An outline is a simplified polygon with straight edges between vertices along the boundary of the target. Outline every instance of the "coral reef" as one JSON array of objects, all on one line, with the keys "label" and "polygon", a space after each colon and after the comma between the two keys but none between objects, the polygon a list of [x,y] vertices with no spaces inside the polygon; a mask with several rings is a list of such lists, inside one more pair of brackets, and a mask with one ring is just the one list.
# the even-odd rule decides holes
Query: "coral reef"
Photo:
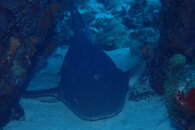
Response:
[{"label": "coral reef", "polygon": [[16,119],[22,119],[20,118],[24,115],[24,111],[23,110],[18,103],[19,99],[18,100],[19,96],[18,98],[19,91],[18,88],[11,86],[6,86],[6,88],[2,88],[1,86],[0,91],[0,116],[1,114],[0,119],[0,128],[2,128],[5,124],[11,120]]},{"label": "coral reef", "polygon": [[185,61],[185,57],[180,54],[177,54],[170,58],[169,63],[170,61],[169,67],[169,71],[167,71],[167,79],[164,84],[165,90],[165,99],[168,110],[168,111],[173,119],[177,121],[183,128],[191,128],[195,126],[191,126],[195,123],[194,121],[188,121],[195,113],[195,66],[193,65],[188,65]]},{"label": "coral reef", "polygon": [[[101,31],[96,34],[96,44],[99,44],[97,45],[105,50],[111,50],[119,48],[124,48],[122,47],[128,46],[128,45],[130,42],[128,36],[128,30],[125,26],[115,19],[109,19],[111,20],[107,20],[107,24],[106,27],[104,27]],[[103,19],[102,21],[104,21]]]},{"label": "coral reef", "polygon": [[195,100],[194,82],[195,78],[194,71],[195,65],[194,67],[195,51],[195,29],[194,31],[195,23],[194,15],[195,7],[193,6],[195,3],[195,1],[173,0],[174,1],[161,0],[162,6],[160,13],[161,18],[160,27],[160,37],[159,44],[155,47],[154,57],[150,64],[150,75],[151,73],[150,81],[152,86],[157,92],[161,94],[165,94],[165,98],[168,111],[170,115],[182,128],[187,129],[195,129],[195,115],[194,111],[195,105]]},{"label": "coral reef", "polygon": [[175,54],[179,54],[179,53],[185,56],[187,61],[192,63],[195,56],[195,36],[194,38],[195,33],[194,26],[195,26],[194,13],[195,7],[193,6],[195,1],[177,1],[175,0],[171,2],[169,1],[161,1],[162,5],[162,7],[160,13],[160,20],[161,18],[160,27],[160,34],[161,34],[160,38],[159,43],[155,49],[155,57],[151,63],[150,71],[151,73],[151,81],[152,87],[160,93],[163,93],[163,82],[166,78],[165,74],[167,70],[167,60]]},{"label": "coral reef", "polygon": [[86,22],[90,27],[91,30],[94,35],[97,46],[104,50],[111,50],[119,48],[130,47],[132,45],[142,43],[141,46],[145,46],[145,42],[150,43],[152,46],[158,42],[159,36],[158,23],[158,19],[160,4],[159,2],[151,2],[146,0],[136,1],[132,0],[128,1],[121,1],[113,0],[111,1],[97,0],[97,2],[93,0],[89,0],[89,2],[85,4],[80,5],[80,10]]},{"label": "coral reef", "polygon": [[[110,1],[106,0],[76,0],[80,11],[90,29],[94,35],[94,40],[98,47],[104,50],[111,50],[125,47],[129,47],[133,55],[139,55],[145,60],[149,61],[150,68],[149,69],[151,75],[150,82],[153,88],[159,93],[165,95],[166,104],[171,117],[175,120],[184,128],[194,128],[195,120],[195,69],[195,29],[194,31],[195,23],[194,15],[195,9],[195,1],[173,0],[174,1],[161,0],[162,7],[159,13],[159,9],[161,5],[159,1],[141,0],[135,0],[125,1],[114,0]],[[10,120],[22,118],[24,113],[18,102],[19,102],[20,91],[27,85],[33,71],[35,72],[47,64],[47,57],[52,54],[56,47],[60,45],[65,41],[69,41],[72,35],[70,24],[69,14],[63,11],[69,9],[70,0],[5,0],[0,1],[0,92],[0,129]],[[128,98],[131,100],[137,100],[141,97],[145,98],[155,93],[144,91],[138,92],[136,89],[129,92],[134,96]]]},{"label": "coral reef", "polygon": [[174,56],[169,59],[170,66],[171,68],[185,66],[186,62],[186,57],[181,54],[175,54]]},{"label": "coral reef", "polygon": [[[14,119],[18,119],[23,116],[22,108],[18,105],[20,91],[22,90],[22,87],[26,85],[28,80],[31,76],[29,72],[33,70],[30,69],[37,63],[37,58],[43,55],[46,57],[55,49],[56,43],[52,39],[50,34],[54,27],[56,23],[61,17],[63,13],[62,12],[64,9],[64,0],[52,0],[54,1],[44,0],[40,1],[34,0],[25,0],[27,1],[19,0],[7,0],[5,1],[0,1],[0,53],[0,102],[0,128],[8,121]],[[2,119],[2,117],[6,117],[6,119]]]}]

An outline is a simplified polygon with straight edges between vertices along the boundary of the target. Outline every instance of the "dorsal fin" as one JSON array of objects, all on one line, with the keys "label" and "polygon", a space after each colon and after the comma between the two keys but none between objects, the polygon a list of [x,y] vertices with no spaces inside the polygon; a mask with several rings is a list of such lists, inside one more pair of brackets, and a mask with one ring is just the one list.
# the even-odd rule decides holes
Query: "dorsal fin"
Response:
[{"label": "dorsal fin", "polygon": [[74,33],[74,37],[81,37],[86,38],[91,41],[93,41],[92,38],[93,40],[91,32],[88,26],[87,27],[83,19],[82,18],[81,14],[80,14],[77,6],[72,2],[71,3],[71,7],[70,12],[71,16],[72,28]]}]

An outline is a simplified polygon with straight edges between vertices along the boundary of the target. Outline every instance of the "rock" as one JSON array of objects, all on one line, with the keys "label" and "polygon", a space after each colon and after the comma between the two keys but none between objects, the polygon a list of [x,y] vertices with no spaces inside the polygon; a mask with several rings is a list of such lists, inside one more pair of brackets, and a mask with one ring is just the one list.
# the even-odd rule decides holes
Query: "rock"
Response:
[{"label": "rock", "polygon": [[[160,5],[160,3],[143,0],[138,2],[138,1],[111,1],[98,0],[98,1],[91,0],[84,5],[82,4],[80,8],[80,11],[86,22],[88,26],[89,25],[91,30],[94,35],[97,46],[104,50],[111,50],[126,47],[130,47],[135,41],[142,42],[149,42],[153,44],[157,42],[159,37],[159,32],[156,24],[158,20],[158,16]],[[137,12],[133,14],[130,13],[138,10],[143,10]]]},{"label": "rock", "polygon": [[155,50],[154,54],[155,56],[151,63],[150,71],[151,75],[151,83],[153,88],[160,91],[163,93],[164,86],[163,85],[164,79],[166,79],[167,65],[166,61],[174,55],[179,53],[185,56],[186,57],[186,61],[192,63],[195,56],[195,42],[194,44],[195,39],[194,34],[195,36],[195,30],[193,29],[195,25],[195,21],[193,17],[194,17],[194,11],[195,7],[193,6],[195,1],[176,1],[178,0],[170,1],[165,1],[161,0],[162,6],[160,13],[160,20],[161,18],[160,27],[160,38],[159,43],[154,50]]},{"label": "rock", "polygon": [[[193,124],[195,123],[194,120],[192,120],[190,121],[189,119],[194,116],[195,112],[195,78],[194,80],[195,75],[195,71],[194,66],[190,66],[186,65],[184,67],[180,66],[180,68],[176,71],[170,70],[168,73],[167,79],[165,82],[165,98],[168,111],[172,118],[181,126],[187,129],[188,128],[194,128]],[[174,69],[176,68],[171,68]]]},{"label": "rock", "polygon": [[61,17],[64,9],[63,0],[51,0],[53,1],[45,0],[40,1],[34,0],[28,0],[24,1],[14,0],[8,0],[4,1],[0,1],[0,42],[0,79],[0,127],[2,127],[9,121],[14,119],[18,119],[22,116],[22,112],[21,108],[18,104],[19,100],[20,92],[30,79],[32,75],[32,69],[35,65],[39,56],[44,55],[46,59],[47,55],[50,55],[57,45],[53,39],[53,30],[56,23]]},{"label": "rock", "polygon": [[158,30],[156,30],[153,28],[149,27],[149,28],[136,29],[129,33],[129,35],[130,39],[137,40],[141,42],[147,42],[153,44],[157,43],[159,39],[160,34],[159,34]]},{"label": "rock", "polygon": [[111,20],[107,20],[107,25],[105,25],[105,27],[100,31],[96,34],[96,44],[102,48],[106,50],[111,50],[119,48],[127,47],[130,43],[128,36],[128,30],[125,26],[115,19],[109,19]]},{"label": "rock", "polygon": [[176,54],[172,57],[171,57],[169,61],[170,61],[170,64],[171,68],[176,67],[178,67],[185,66],[186,62],[186,57],[181,54]]}]

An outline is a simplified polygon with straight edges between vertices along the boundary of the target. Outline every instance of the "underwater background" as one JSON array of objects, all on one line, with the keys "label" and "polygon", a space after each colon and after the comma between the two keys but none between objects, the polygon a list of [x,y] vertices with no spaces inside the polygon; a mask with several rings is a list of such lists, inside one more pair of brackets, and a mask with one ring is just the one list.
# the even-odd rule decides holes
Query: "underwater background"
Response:
[{"label": "underwater background", "polygon": [[195,12],[195,1],[175,0],[170,1],[160,0],[66,0],[0,0],[0,130],[96,130],[195,130]]}]

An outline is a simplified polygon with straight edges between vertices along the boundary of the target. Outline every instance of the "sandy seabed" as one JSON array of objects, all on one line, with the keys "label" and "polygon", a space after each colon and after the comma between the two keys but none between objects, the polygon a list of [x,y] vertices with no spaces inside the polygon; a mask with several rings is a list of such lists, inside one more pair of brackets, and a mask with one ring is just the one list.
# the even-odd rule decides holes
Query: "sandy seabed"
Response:
[{"label": "sandy seabed", "polygon": [[25,110],[25,120],[17,121],[13,121],[6,126],[3,130],[174,130],[169,119],[167,114],[166,109],[160,97],[156,96],[152,96],[147,99],[136,101],[126,101],[123,111],[114,117],[98,121],[86,121],[79,118],[68,109],[63,103],[57,101],[50,102],[42,101],[34,99],[22,99],[21,104]]},{"label": "sandy seabed", "polygon": [[[145,99],[134,101],[127,100],[122,111],[117,116],[110,118],[102,120],[96,121],[87,121],[83,120],[78,117],[71,111],[61,102],[50,98],[40,99],[27,99],[23,98],[20,103],[25,111],[25,119],[18,121],[13,121],[8,124],[3,130],[176,130],[172,126],[165,106],[163,102],[162,97],[154,95]],[[37,73],[34,78],[29,85],[28,89],[44,89],[53,87],[57,85],[59,81],[59,75],[57,75],[60,70],[60,65],[62,62],[67,50],[60,48],[48,59],[48,64],[46,68]],[[115,63],[120,69],[125,70],[130,68],[136,64],[139,60],[135,57],[131,57],[129,53],[129,49],[121,49],[111,52],[108,55],[112,58]],[[134,78],[139,78],[140,70],[138,76],[135,74]],[[59,57],[55,57],[56,54],[62,55]]]}]

